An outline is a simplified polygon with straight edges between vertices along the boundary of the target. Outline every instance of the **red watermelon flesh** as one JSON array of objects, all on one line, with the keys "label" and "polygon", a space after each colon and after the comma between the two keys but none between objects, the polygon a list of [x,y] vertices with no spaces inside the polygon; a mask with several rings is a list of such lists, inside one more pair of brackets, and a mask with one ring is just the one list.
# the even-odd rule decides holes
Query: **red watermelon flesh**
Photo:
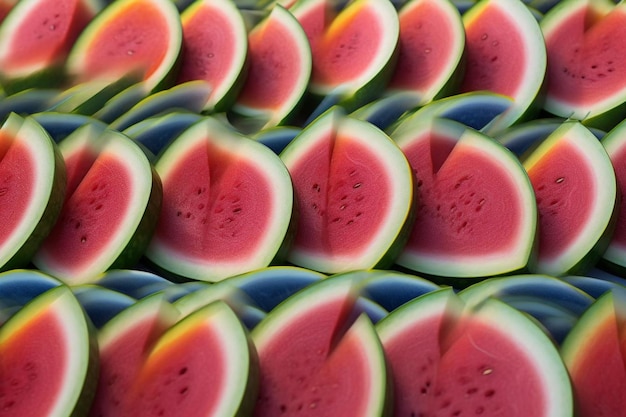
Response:
[{"label": "red watermelon flesh", "polygon": [[[290,9],[301,25],[308,39],[312,50],[317,50],[320,42],[326,29],[330,23],[336,17],[337,13],[332,3],[328,0],[315,0],[312,1],[296,3],[294,7]],[[298,7],[302,5],[307,7]]]},{"label": "red watermelon flesh", "polygon": [[376,229],[385,213],[384,207],[391,198],[389,194],[391,178],[385,178],[385,168],[373,150],[347,131],[337,134],[330,132],[317,143],[317,152],[307,154],[307,160],[293,166],[292,174],[294,187],[302,204],[299,208],[303,211],[298,228],[307,232],[296,234],[296,244],[313,252],[333,253],[339,256],[348,256],[352,253],[361,251],[362,247],[370,241],[371,237],[368,231]]},{"label": "red watermelon flesh", "polygon": [[403,149],[417,176],[418,200],[418,213],[408,245],[412,249],[439,256],[444,253],[455,253],[462,257],[469,257],[478,253],[488,254],[505,250],[520,231],[521,203],[515,184],[505,172],[500,171],[489,156],[472,147],[466,147],[453,138],[425,132],[424,136]]},{"label": "red watermelon flesh", "polygon": [[450,23],[449,14],[444,11],[442,5],[446,2],[432,1],[414,1],[414,6],[399,15],[400,23],[399,55],[394,74],[387,87],[396,90],[408,89],[416,91],[423,91],[431,87],[433,81],[438,79],[441,73],[448,70],[448,63],[458,47],[458,38]]},{"label": "red watermelon flesh", "polygon": [[579,220],[588,218],[591,211],[593,195],[588,192],[595,187],[591,170],[580,150],[573,144],[563,140],[538,164],[530,170],[529,176],[535,192],[540,217],[539,240],[539,254],[547,259],[558,256],[561,252],[579,233],[584,224]]},{"label": "red watermelon flesh", "polygon": [[[65,344],[64,329],[61,323],[62,318],[52,309],[47,309],[42,311],[30,321],[18,335],[0,345],[0,393],[0,416],[6,417],[23,416],[46,416],[54,404],[55,398],[64,383],[62,370],[67,366],[69,360],[67,356],[69,349]],[[51,374],[56,374],[55,379],[47,376]],[[40,383],[43,378],[46,383]]]},{"label": "red watermelon flesh", "polygon": [[[268,179],[258,167],[207,141],[198,141],[196,145],[189,148],[181,159],[186,163],[177,165],[163,182],[164,195],[162,209],[155,235],[179,255],[197,259],[211,259],[229,262],[245,257],[257,249],[259,231],[267,230],[267,216],[258,215],[270,209],[267,205],[270,200],[271,184],[267,183]],[[198,181],[188,181],[194,177]]]},{"label": "red watermelon flesh", "polygon": [[[623,148],[611,154],[610,156],[615,172],[618,185],[622,195],[626,195],[626,147],[621,147]],[[614,233],[612,239],[611,245],[615,245],[622,248],[626,248],[626,204],[619,204],[619,213],[617,219]]]},{"label": "red watermelon flesh", "polygon": [[324,415],[360,415],[358,410],[354,408],[355,404],[364,405],[368,382],[363,366],[363,347],[359,345],[360,340],[351,336],[350,330],[346,331],[351,322],[355,300],[353,296],[339,295],[330,298],[327,302],[321,303],[305,315],[289,324],[287,328],[282,329],[279,337],[259,348],[260,366],[261,372],[260,391],[254,415],[258,417],[262,416],[289,415],[317,416]]},{"label": "red watermelon flesh", "polygon": [[[130,2],[118,10],[115,17],[108,20],[106,25],[101,28],[97,36],[90,44],[88,58],[82,65],[81,71],[84,78],[93,79],[102,76],[118,76],[134,71],[139,71],[146,80],[160,67],[168,51],[166,46],[170,44],[170,31],[166,29],[169,25],[162,13],[151,1],[136,1]],[[116,73],[117,68],[123,68],[123,74]],[[116,39],[120,40],[111,42]]]},{"label": "red watermelon flesh", "polygon": [[518,96],[522,75],[516,76],[525,66],[525,45],[517,30],[517,26],[510,13],[507,13],[497,1],[493,1],[473,20],[466,24],[466,70],[461,88],[463,92],[486,90],[512,97]]},{"label": "red watermelon flesh", "polygon": [[549,60],[547,75],[548,83],[548,94],[556,100],[587,108],[590,103],[600,102],[626,87],[626,80],[623,76],[626,64],[622,58],[626,52],[624,41],[626,37],[626,7],[616,7],[606,15],[593,7],[593,2],[580,2],[580,6],[557,26],[546,35],[546,44]]},{"label": "red watermelon flesh", "polygon": [[0,224],[0,241],[5,241],[15,232],[15,225],[20,222],[34,194],[32,185],[35,179],[36,166],[32,154],[27,145],[17,140],[6,132],[1,132],[0,137],[0,194],[3,202],[0,206],[0,216],[3,220]]},{"label": "red watermelon flesh", "polygon": [[101,250],[115,234],[116,230],[111,224],[115,224],[117,219],[128,210],[130,200],[126,197],[133,193],[131,174],[127,167],[114,155],[104,153],[99,156],[89,170],[87,176],[83,178],[73,194],[68,198],[60,217],[44,244],[45,249],[58,265],[62,265],[71,270],[78,270],[88,267],[91,261],[99,254]]},{"label": "red watermelon flesh", "polygon": [[31,67],[38,70],[43,68],[47,65],[62,61],[66,56],[81,32],[97,12],[86,5],[85,1],[79,0],[44,0],[36,3],[21,20],[20,24],[11,35],[11,42],[6,46],[7,51],[0,59],[2,71],[9,74],[24,71],[30,72]]}]

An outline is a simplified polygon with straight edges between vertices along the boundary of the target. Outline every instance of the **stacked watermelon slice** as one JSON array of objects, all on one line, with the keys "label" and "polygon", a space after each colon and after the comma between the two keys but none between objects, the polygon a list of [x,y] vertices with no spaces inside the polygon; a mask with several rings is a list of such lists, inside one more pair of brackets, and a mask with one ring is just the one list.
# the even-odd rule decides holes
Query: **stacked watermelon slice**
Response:
[{"label": "stacked watermelon slice", "polygon": [[[626,96],[621,52],[626,41],[626,7],[611,0],[403,0],[115,0],[0,0],[0,328],[0,416],[77,416],[176,415],[193,416],[398,415],[622,416],[626,384],[623,364],[626,210],[621,197],[626,190]],[[605,361],[611,384],[601,384],[602,375],[589,371]]]}]

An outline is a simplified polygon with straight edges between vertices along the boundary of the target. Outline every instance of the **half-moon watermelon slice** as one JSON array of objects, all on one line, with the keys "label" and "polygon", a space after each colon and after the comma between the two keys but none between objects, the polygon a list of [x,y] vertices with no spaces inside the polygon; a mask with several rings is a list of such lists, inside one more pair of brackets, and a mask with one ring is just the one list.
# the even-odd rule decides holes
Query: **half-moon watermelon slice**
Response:
[{"label": "half-moon watermelon slice", "polygon": [[448,0],[414,0],[404,3],[398,11],[400,25],[399,38],[399,55],[392,77],[387,87],[387,94],[412,92],[417,97],[416,106],[421,106],[431,101],[457,92],[465,70],[465,31],[459,10]]},{"label": "half-moon watermelon slice", "polygon": [[376,325],[390,369],[395,390],[394,416],[461,416],[472,415],[524,417],[568,417],[573,415],[573,395],[567,371],[553,342],[534,321],[524,314],[498,300],[488,299],[477,305],[466,304],[455,295],[453,289],[447,288],[426,294],[397,308]]},{"label": "half-moon watermelon slice", "polygon": [[570,375],[575,395],[575,405],[576,415],[581,417],[608,416],[622,417],[626,415],[626,397],[622,394],[626,390],[625,349],[626,311],[624,311],[624,297],[616,291],[609,291],[597,299],[591,307],[583,314],[562,344],[561,355]]},{"label": "half-moon watermelon slice", "polygon": [[0,270],[8,270],[29,265],[31,259],[53,227],[61,211],[66,188],[66,169],[57,146],[43,128],[31,117],[23,118],[12,113],[0,128],[0,195],[2,199],[0,206],[0,216],[3,220],[0,227]]},{"label": "half-moon watermelon slice", "polygon": [[412,220],[413,208],[413,181],[409,164],[398,146],[383,132],[369,123],[347,116],[340,107],[333,107],[306,128],[287,145],[280,155],[293,179],[298,211],[298,221],[294,243],[286,259],[293,264],[326,273],[337,273],[356,269],[383,268],[391,265],[404,244]]},{"label": "half-moon watermelon slice", "polygon": [[181,14],[181,18],[183,34],[183,47],[179,72],[177,77],[176,84],[194,80],[203,80],[211,84],[212,92],[203,110],[218,112],[229,109],[242,87],[247,73],[248,35],[243,17],[233,1],[229,0],[197,0],[184,10]]},{"label": "half-moon watermelon slice", "polygon": [[[277,4],[271,10],[268,16],[253,27],[248,36],[249,60],[248,72],[240,93],[232,107],[233,124],[243,131],[253,132],[286,123],[292,120],[307,88],[311,76],[312,60],[310,47],[303,28],[292,14],[283,7]],[[245,127],[246,123],[252,126]]]},{"label": "half-moon watermelon slice", "polygon": [[609,1],[567,0],[561,2],[544,15],[541,21],[541,28],[543,32],[548,53],[547,86],[544,108],[549,112],[558,116],[580,120],[587,125],[608,129],[624,118],[624,109],[622,105],[626,100],[626,61],[622,60],[624,46],[626,39],[626,4]]},{"label": "half-moon watermelon slice", "polygon": [[92,281],[108,269],[133,267],[142,255],[149,242],[157,221],[162,195],[161,183],[143,150],[129,138],[116,131],[108,130],[101,134],[97,125],[85,125],[75,131],[59,144],[68,172],[67,195],[59,218],[54,227],[33,258],[33,263],[40,269],[68,283],[76,284]]},{"label": "half-moon watermelon slice", "polygon": [[294,200],[291,179],[287,170],[277,155],[262,144],[240,135],[216,118],[207,117],[186,130],[162,152],[155,165],[157,171],[162,180],[164,193],[163,204],[155,234],[146,252],[147,259],[161,269],[176,276],[209,281],[214,281],[267,266],[275,259],[281,258],[284,245],[288,245]]},{"label": "half-moon watermelon slice", "polygon": [[537,220],[537,209],[531,184],[521,164],[513,154],[489,137],[452,120],[416,118],[405,123],[391,134],[404,153],[412,166],[417,186],[417,214],[410,238],[397,260],[399,265],[414,271],[443,278],[477,278],[514,272],[525,268],[532,256],[535,243]]},{"label": "half-moon watermelon slice", "polygon": [[0,417],[27,416],[65,417],[87,415],[93,399],[98,370],[98,357],[95,332],[78,302],[68,287],[61,285],[42,293],[21,309],[0,327]]},{"label": "half-moon watermelon slice", "polygon": [[491,124],[487,133],[494,134],[519,120],[528,118],[539,110],[540,91],[543,85],[547,63],[546,50],[541,30],[538,21],[523,2],[516,0],[481,0],[464,13],[463,19],[466,35],[466,47],[467,51],[466,68],[461,87],[461,92],[486,90],[511,97],[514,105]]},{"label": "half-moon watermelon slice", "polygon": [[535,192],[539,216],[538,250],[536,264],[530,268],[534,272],[557,276],[569,274],[582,273],[597,262],[606,248],[614,231],[618,212],[616,175],[607,152],[595,136],[579,122],[571,121],[564,123],[558,128],[524,159],[523,163]]},{"label": "half-moon watermelon slice", "polygon": [[111,3],[95,17],[81,33],[71,49],[67,62],[67,71],[74,84],[97,79],[114,80],[131,74],[140,77],[146,90],[150,92],[172,82],[168,77],[174,75],[182,44],[182,28],[179,11],[170,0],[122,0]]},{"label": "half-moon watermelon slice", "polygon": [[330,277],[311,285],[289,297],[270,312],[253,330],[251,335],[259,356],[260,372],[260,390],[254,413],[255,417],[290,416],[387,416],[389,412],[391,388],[384,358],[378,337],[370,321],[357,307],[360,285],[350,274]]},{"label": "half-moon watermelon slice", "polygon": [[82,31],[104,6],[99,0],[22,0],[13,6],[0,27],[0,79],[6,92],[14,92],[32,87],[48,87],[61,84],[63,69],[67,55]]}]

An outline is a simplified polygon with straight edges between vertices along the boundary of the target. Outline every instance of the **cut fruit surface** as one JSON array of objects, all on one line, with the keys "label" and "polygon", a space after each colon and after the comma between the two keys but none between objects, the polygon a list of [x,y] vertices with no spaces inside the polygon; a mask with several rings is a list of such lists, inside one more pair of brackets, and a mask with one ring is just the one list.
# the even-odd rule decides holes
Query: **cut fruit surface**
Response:
[{"label": "cut fruit surface", "polygon": [[334,273],[391,264],[406,236],[407,224],[411,223],[413,204],[413,185],[410,168],[404,155],[388,136],[371,124],[349,117],[339,107],[334,107],[302,131],[280,154],[293,179],[299,213],[294,244],[287,259],[294,264],[327,273]]}]

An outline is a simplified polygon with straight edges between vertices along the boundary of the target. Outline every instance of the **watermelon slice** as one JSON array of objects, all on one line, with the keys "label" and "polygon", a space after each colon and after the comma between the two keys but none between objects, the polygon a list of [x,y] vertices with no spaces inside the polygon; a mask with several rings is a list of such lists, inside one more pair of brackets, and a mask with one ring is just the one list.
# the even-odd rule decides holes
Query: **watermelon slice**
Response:
[{"label": "watermelon slice", "polygon": [[177,78],[176,84],[194,80],[205,80],[212,88],[212,92],[204,107],[205,111],[219,112],[229,109],[243,85],[247,72],[248,36],[244,20],[234,2],[230,0],[196,0],[181,13],[181,18],[183,34],[183,47],[180,68]]},{"label": "watermelon slice", "polygon": [[68,57],[67,70],[74,83],[79,83],[97,79],[114,80],[126,75],[139,76],[143,81],[143,87],[148,91],[156,90],[173,81],[168,79],[175,71],[182,44],[182,29],[179,12],[170,0],[122,0],[111,3],[89,23],[74,44]]},{"label": "watermelon slice", "polygon": [[92,401],[98,370],[98,358],[94,332],[81,307],[68,287],[61,285],[42,293],[21,309],[0,327],[0,416],[35,416],[58,417],[87,415]]},{"label": "watermelon slice", "polygon": [[500,301],[489,299],[478,305],[464,304],[454,293],[453,289],[448,288],[429,293],[399,307],[376,325],[392,375],[395,392],[395,416],[428,416],[433,415],[462,416],[466,415],[560,417],[572,416],[573,396],[567,372],[556,347],[537,325],[525,315]]},{"label": "watermelon slice", "polygon": [[245,82],[232,108],[231,120],[242,131],[253,132],[289,122],[295,117],[297,108],[303,97],[310,79],[312,64],[311,51],[304,30],[292,14],[282,6],[275,5],[268,16],[253,27],[248,36],[249,54],[249,67]]},{"label": "watermelon slice", "polygon": [[6,270],[29,265],[31,259],[53,227],[59,215],[65,194],[66,178],[66,170],[59,150],[44,129],[31,117],[23,118],[12,113],[0,128],[0,193],[2,200],[0,207],[0,216],[3,220],[0,229],[0,270]]},{"label": "watermelon slice", "polygon": [[[616,126],[602,139],[602,143],[608,154],[615,172],[619,194],[622,196],[626,194],[626,170],[624,165],[626,161],[626,122],[621,122]],[[616,273],[620,273],[626,270],[626,204],[619,204],[615,230],[608,246],[602,256],[602,263],[604,267]]]},{"label": "watermelon slice", "polygon": [[623,297],[616,292],[610,291],[600,297],[579,320],[563,343],[561,350],[562,357],[570,374],[575,394],[576,416],[589,417],[607,415],[618,417],[626,415],[626,398],[622,395],[626,387],[626,372],[624,368],[624,335],[626,315]]},{"label": "watermelon slice", "polygon": [[396,262],[405,268],[442,279],[451,278],[466,280],[515,272],[526,268],[534,253],[537,219],[537,209],[531,184],[522,166],[514,155],[494,140],[474,130],[451,120],[414,118],[393,132],[392,137],[407,157],[416,176],[418,209],[416,221],[407,244]]},{"label": "watermelon slice", "polygon": [[606,0],[595,1],[581,0],[565,0],[547,12],[541,21],[549,62],[547,69],[547,88],[544,109],[558,116],[584,121],[585,125],[609,129],[624,117],[625,112],[622,104],[626,101],[626,85],[624,74],[626,70],[626,61],[621,61],[620,51],[626,39],[626,5]]},{"label": "watermelon slice", "polygon": [[146,155],[132,140],[114,130],[106,130],[102,135],[94,125],[85,125],[75,131],[59,144],[68,173],[67,193],[61,214],[53,229],[33,258],[33,263],[40,269],[69,283],[75,284],[93,281],[106,270],[134,266],[145,250],[156,224],[162,197],[161,183]]},{"label": "watermelon slice", "polygon": [[260,370],[260,390],[254,413],[255,417],[272,416],[388,416],[390,387],[384,358],[378,337],[371,323],[357,308],[359,284],[351,275],[338,275],[309,286],[288,298],[271,311],[253,330],[251,334],[259,356]]},{"label": "watermelon slice", "polygon": [[522,1],[515,0],[481,0],[464,13],[463,20],[466,34],[467,56],[467,65],[460,91],[475,91],[486,90],[511,97],[514,105],[490,125],[486,133],[493,134],[518,121],[529,118],[539,111],[541,103],[540,91],[543,85],[547,63],[547,55],[542,33],[537,20]]},{"label": "watermelon slice", "polygon": [[399,41],[399,56],[393,75],[387,87],[387,94],[410,92],[416,96],[415,106],[422,106],[431,101],[457,92],[464,74],[465,32],[459,10],[448,0],[413,0],[405,2],[398,12],[400,24]]},{"label": "watermelon slice", "polygon": [[570,121],[564,123],[558,128],[524,159],[523,164],[527,172],[535,192],[539,216],[539,229],[537,263],[531,267],[533,272],[557,276],[582,272],[596,263],[606,249],[614,230],[617,217],[617,190],[616,175],[609,157],[602,145],[592,133],[579,122]]},{"label": "watermelon slice", "polygon": [[275,259],[280,259],[291,235],[290,227],[293,207],[293,189],[289,173],[277,155],[263,145],[236,133],[216,118],[207,117],[186,130],[163,151],[156,163],[156,169],[163,182],[164,196],[163,205],[155,234],[146,252],[147,259],[161,269],[176,276],[210,281],[214,281],[267,266]]},{"label": "watermelon slice", "polygon": [[[392,76],[397,59],[400,27],[398,13],[391,2],[383,0],[354,0],[337,9],[333,6],[333,2],[326,0],[316,1],[301,0],[290,8],[306,32],[310,44],[313,58],[313,68],[309,90],[317,99],[331,95],[336,98],[332,103],[344,106],[348,111],[352,111],[381,94]],[[327,108],[317,111],[322,113]]]},{"label": "watermelon slice", "polygon": [[66,57],[81,32],[103,7],[99,0],[22,0],[13,6],[0,27],[0,78],[6,92],[15,92],[31,87],[47,87],[60,84]]},{"label": "watermelon slice", "polygon": [[287,258],[292,264],[326,273],[338,273],[356,269],[383,268],[391,265],[404,243],[413,218],[413,181],[409,165],[403,153],[389,137],[371,124],[350,117],[339,107],[333,107],[305,129],[279,154],[293,178],[299,216],[294,243]]}]

